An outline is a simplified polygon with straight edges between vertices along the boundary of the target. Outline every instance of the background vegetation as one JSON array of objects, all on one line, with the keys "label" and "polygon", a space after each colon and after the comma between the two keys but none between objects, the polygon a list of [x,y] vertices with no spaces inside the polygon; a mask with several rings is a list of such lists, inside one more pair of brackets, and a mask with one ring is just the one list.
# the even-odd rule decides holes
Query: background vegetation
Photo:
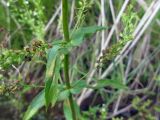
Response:
[{"label": "background vegetation", "polygon": [[36,120],[116,120],[160,120],[160,61],[159,63],[160,55],[160,0],[67,0],[61,0],[57,1],[53,0],[1,0],[0,3],[0,120],[27,120],[31,119]]}]

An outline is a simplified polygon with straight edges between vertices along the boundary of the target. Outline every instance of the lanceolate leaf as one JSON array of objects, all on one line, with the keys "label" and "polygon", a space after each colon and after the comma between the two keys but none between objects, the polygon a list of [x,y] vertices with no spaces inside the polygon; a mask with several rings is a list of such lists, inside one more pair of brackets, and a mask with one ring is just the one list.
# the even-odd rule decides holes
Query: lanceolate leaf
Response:
[{"label": "lanceolate leaf", "polygon": [[59,52],[60,46],[55,46],[49,51],[48,56],[47,68],[46,73],[46,80],[45,91],[45,95],[46,107],[48,107],[51,103],[53,107],[56,102],[58,97],[58,91],[59,93],[58,87],[58,83],[59,73],[61,61],[60,60],[60,56]]},{"label": "lanceolate leaf", "polygon": [[36,114],[39,109],[45,105],[45,100],[44,93],[45,95],[44,91],[45,90],[42,91],[33,99],[26,112],[24,116],[23,120],[29,120]]},{"label": "lanceolate leaf", "polygon": [[59,72],[61,63],[59,49],[60,51],[61,47],[57,45],[55,46],[49,50],[48,55],[47,67],[45,81],[46,79],[45,89],[46,90],[44,90],[35,97],[30,105],[27,110],[25,114],[23,119],[26,120],[28,120],[32,118],[36,113],[39,109],[45,105],[48,107],[50,103],[51,105],[52,103],[52,107],[56,102],[58,97],[59,92],[58,87]]},{"label": "lanceolate leaf", "polygon": [[104,79],[105,80],[101,80],[97,81],[97,83],[95,87],[98,88],[102,88],[108,86],[112,87],[116,89],[125,89],[128,87],[124,85],[124,84],[117,80],[118,81],[114,80]]},{"label": "lanceolate leaf", "polygon": [[78,46],[83,43],[83,41],[86,36],[87,35],[91,35],[97,32],[98,31],[100,31],[106,29],[106,27],[98,26],[92,26],[88,27],[84,27],[80,28],[73,32],[72,36],[71,37],[71,44],[74,46]]},{"label": "lanceolate leaf", "polygon": [[58,79],[54,76],[53,80],[51,79],[50,79],[46,81],[46,83],[45,87],[46,85],[45,90],[45,97],[46,107],[48,107],[51,103],[53,107],[55,103],[56,103],[59,91],[58,88]]},{"label": "lanceolate leaf", "polygon": [[72,113],[70,107],[69,101],[67,99],[65,102],[64,100],[63,109],[66,120],[73,120],[72,117]]},{"label": "lanceolate leaf", "polygon": [[56,60],[58,53],[59,48],[60,50],[60,46],[56,45],[58,46],[55,46],[49,50],[48,54],[47,63],[46,77],[47,78],[51,78],[54,72],[54,69]]}]

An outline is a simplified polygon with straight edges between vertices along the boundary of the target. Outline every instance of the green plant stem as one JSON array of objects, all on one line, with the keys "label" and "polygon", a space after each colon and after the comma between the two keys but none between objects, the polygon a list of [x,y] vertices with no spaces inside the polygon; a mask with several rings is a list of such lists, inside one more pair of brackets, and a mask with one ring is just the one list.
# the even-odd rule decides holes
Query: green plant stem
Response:
[{"label": "green plant stem", "polygon": [[[65,41],[69,42],[70,40],[69,30],[68,23],[68,0],[62,0],[62,13],[63,29],[64,37]],[[66,56],[65,54],[64,63],[64,72],[66,84],[67,88],[70,89],[71,87],[69,77],[69,54],[67,54]],[[73,120],[76,120],[76,114],[74,105],[73,98],[72,94],[69,95],[69,99],[70,107],[72,112],[72,116]]]}]

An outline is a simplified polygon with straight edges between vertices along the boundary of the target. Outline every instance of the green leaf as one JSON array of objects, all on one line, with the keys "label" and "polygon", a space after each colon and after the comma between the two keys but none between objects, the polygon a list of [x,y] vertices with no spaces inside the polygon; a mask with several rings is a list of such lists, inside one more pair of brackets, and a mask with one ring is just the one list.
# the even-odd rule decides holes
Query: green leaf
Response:
[{"label": "green leaf", "polygon": [[[63,109],[66,120],[74,120],[72,118],[72,114],[70,106],[69,100],[65,100],[63,104]],[[76,102],[77,101],[72,101],[74,102],[74,106],[77,118],[79,119],[77,120],[82,120],[82,117],[80,113],[80,109]]]},{"label": "green leaf", "polygon": [[26,112],[25,113],[24,118],[23,116],[23,120],[28,120],[32,118],[37,112],[39,109],[45,105],[45,100],[44,93],[45,95],[44,91],[45,90],[42,91],[33,99]]},{"label": "green leaf", "polygon": [[72,84],[72,88],[70,90],[72,94],[79,94],[83,88],[85,88],[87,86],[86,81],[82,80],[78,80],[80,81],[77,81]]},{"label": "green leaf", "polygon": [[45,92],[45,97],[46,107],[48,107],[51,103],[53,108],[53,106],[54,106],[57,100],[59,92],[58,86],[59,72],[61,63],[60,56],[59,52],[58,52],[60,48],[60,46],[55,46],[49,51],[48,56],[48,60],[47,64],[46,77]]},{"label": "green leaf", "polygon": [[53,107],[57,100],[59,92],[58,87],[58,79],[54,77],[53,81],[52,79],[50,79],[46,81],[46,83],[45,87],[46,85],[45,90],[45,97],[46,107],[47,107],[51,104],[52,104],[52,108]]},{"label": "green leaf", "polygon": [[70,94],[70,90],[69,89],[65,89],[67,90],[64,90],[60,92],[58,97],[58,101],[62,101],[67,99],[68,98]]},{"label": "green leaf", "polygon": [[48,51],[47,64],[46,77],[47,78],[51,78],[54,72],[55,62],[56,64],[56,60],[58,53],[59,48],[60,50],[60,46],[56,45],[57,46],[53,46],[53,48],[52,48]]},{"label": "green leaf", "polygon": [[118,81],[114,80],[104,79],[105,80],[101,80],[97,81],[95,88],[102,88],[108,86],[112,87],[116,89],[127,89],[127,86],[126,86],[119,81],[117,80]]},{"label": "green leaf", "polygon": [[52,45],[63,45],[67,44],[67,42],[63,40],[54,40],[52,43]]},{"label": "green leaf", "polygon": [[69,101],[67,100],[65,101],[64,101],[63,105],[63,109],[66,120],[73,120],[72,117],[72,113],[70,107]]},{"label": "green leaf", "polygon": [[98,26],[92,26],[88,27],[84,27],[80,28],[73,32],[72,36],[71,37],[71,45],[76,46],[78,46],[83,43],[83,41],[86,36],[86,35],[90,35],[96,33],[98,31],[100,31],[106,29],[106,27]]}]

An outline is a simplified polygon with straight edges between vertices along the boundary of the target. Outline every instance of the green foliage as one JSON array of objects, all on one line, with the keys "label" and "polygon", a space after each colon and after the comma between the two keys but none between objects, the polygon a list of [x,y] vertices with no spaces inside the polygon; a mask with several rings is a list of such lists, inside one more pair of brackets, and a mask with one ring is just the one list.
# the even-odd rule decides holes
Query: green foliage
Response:
[{"label": "green foliage", "polygon": [[[47,61],[48,59],[47,64],[46,77],[45,94],[46,106],[48,107],[50,104],[51,102],[52,106],[56,103],[56,102],[58,98],[59,91],[58,86],[58,81],[60,74],[59,76],[61,61],[61,56],[64,56],[65,54],[69,54],[65,51],[69,51],[70,48],[74,46],[77,46],[81,44],[85,36],[89,34],[92,34],[99,30],[103,30],[105,28],[103,27],[97,27],[93,26],[95,27],[91,27],[80,29],[79,29],[74,33],[73,34],[71,38],[72,38],[71,43],[65,44],[63,44],[63,40],[61,44],[61,42],[56,42],[57,45],[54,45],[53,48],[50,49],[47,56],[48,56]],[[76,82],[78,83],[74,83],[70,90],[71,91],[66,90],[60,94],[60,99],[66,99],[66,97],[68,97],[70,93],[75,94],[79,93],[86,85],[85,82],[81,81]],[[64,97],[61,96],[64,95]]]},{"label": "green foliage", "polygon": [[[48,1],[44,0],[41,0],[42,4],[43,3],[44,8],[43,12],[44,10],[44,16],[48,18],[45,19],[49,20],[51,17],[52,15],[54,11],[55,13],[56,7],[55,9],[55,5],[60,4],[56,1],[54,0],[46,0]],[[47,9],[46,10],[46,8],[47,8]]]},{"label": "green foliage", "polygon": [[45,105],[45,101],[44,94],[45,94],[44,90],[42,91],[33,99],[28,108],[24,116],[23,120],[30,120],[33,116],[33,115],[37,113],[39,109]]},{"label": "green foliage", "polygon": [[123,14],[122,18],[122,22],[124,27],[122,34],[121,32],[120,35],[121,39],[116,43],[102,51],[103,54],[97,62],[98,62],[97,68],[102,67],[104,63],[105,63],[111,60],[116,56],[119,54],[119,53],[127,43],[128,42],[132,40],[133,38],[133,33],[137,24],[138,20],[138,18],[137,14],[132,11],[133,10],[133,6],[130,5],[127,10],[127,12]]},{"label": "green foliage", "polygon": [[22,63],[23,59],[24,61],[25,56],[25,52],[20,50],[7,50],[3,49],[0,54],[0,60],[1,58],[0,65],[0,70],[5,69],[7,69],[11,67],[11,65],[15,64],[19,64]]},{"label": "green foliage", "polygon": [[71,92],[69,91],[71,90],[66,88],[64,89],[59,92],[58,101],[62,101],[67,100]]},{"label": "green foliage", "polygon": [[71,38],[71,45],[76,46],[78,46],[83,43],[84,39],[87,35],[91,35],[97,32],[97,31],[101,31],[107,28],[100,26],[89,26],[91,27],[86,27],[78,28],[77,30],[73,31]]},{"label": "green foliage", "polygon": [[7,69],[11,68],[13,66],[11,65],[16,65],[22,63],[24,61],[31,61],[34,57],[36,60],[41,58],[41,59],[46,57],[46,52],[49,47],[49,44],[43,42],[38,40],[34,40],[29,46],[24,47],[24,50],[19,50],[7,49],[1,48],[0,55],[0,60],[1,58],[0,65],[0,69],[4,70]]},{"label": "green foliage", "polygon": [[135,29],[138,22],[138,18],[139,20],[137,13],[133,12],[133,7],[134,6],[130,5],[125,13],[123,13],[122,20],[123,25],[124,27],[123,31],[120,35],[121,38],[122,36],[122,41],[126,42],[125,43],[132,40],[133,38],[133,33]]},{"label": "green foliage", "polygon": [[93,2],[93,0],[89,1],[85,0],[79,0],[78,3],[78,7],[79,5],[78,10],[76,14],[76,23],[74,27],[74,31],[75,30],[82,26],[84,22],[85,18],[85,13],[87,12],[88,8],[90,8]]},{"label": "green foliage", "polygon": [[107,118],[107,116],[108,112],[105,105],[100,106],[102,107],[99,106],[89,107],[89,110],[87,111],[82,112],[81,120],[98,120],[96,119],[101,120],[106,120]]},{"label": "green foliage", "polygon": [[[70,108],[70,104],[68,100],[65,100],[63,103],[63,110],[66,120],[73,120],[72,117],[72,112]],[[74,102],[74,106],[76,114],[78,119],[82,120],[82,117],[80,113],[80,109],[78,105],[77,106],[76,102]]]},{"label": "green foliage", "polygon": [[[86,88],[87,86],[85,81],[77,81],[73,83],[72,84],[70,89],[63,88],[65,89],[61,90],[59,87],[60,72],[62,65],[64,55],[69,53],[72,49],[70,49],[80,45],[84,42],[85,37],[86,37],[95,33],[102,30],[106,29],[105,27],[97,26],[92,26],[88,27],[85,27],[77,28],[73,31],[71,37],[71,42],[67,43],[63,41],[57,41],[53,43],[53,47],[52,48],[47,44],[41,41],[33,41],[30,46],[26,46],[24,50],[18,50],[18,54],[17,56],[17,52],[10,50],[5,50],[1,56],[3,58],[2,60],[2,64],[6,58],[10,58],[10,62],[6,61],[6,64],[3,64],[3,67],[9,67],[13,64],[17,64],[21,63],[24,59],[32,59],[37,53],[41,55],[40,57],[46,57],[46,51],[47,53],[47,62],[46,69],[45,86],[45,90],[35,97],[32,102],[28,108],[27,112],[25,114],[24,119],[27,120],[31,118],[42,106],[46,105],[46,107],[49,107],[50,105],[54,106],[58,99],[59,100],[66,100],[69,96],[71,94],[79,94],[83,88]],[[15,2],[11,0],[10,3],[10,8],[11,12],[15,17],[19,24],[23,24],[26,28],[26,26],[30,28],[29,31],[34,31],[33,34],[38,39],[42,40],[44,36],[44,16],[43,9],[39,9],[44,7],[43,6],[40,1],[39,1],[35,3],[34,1],[24,2],[17,1]],[[84,19],[83,14],[83,13],[89,4],[87,6],[86,1],[82,1],[84,2],[80,2],[80,6],[84,8],[79,10],[79,14],[81,14],[81,17],[77,19],[79,20],[76,25],[77,27],[81,24],[82,24],[81,20]],[[124,86],[120,85],[115,86],[114,83],[105,82],[100,81],[98,84],[100,88],[101,87],[109,85],[111,85],[112,87],[121,88]],[[69,120],[71,117],[68,118],[68,112],[66,112],[69,107],[68,106],[67,108],[65,103],[64,106],[65,115]],[[19,9],[15,7],[13,7],[17,4],[18,4],[23,8]],[[32,5],[33,7],[34,8],[29,8],[28,4]],[[63,84],[60,85],[61,86],[63,86]]]},{"label": "green foliage", "polygon": [[119,81],[117,80],[104,79],[102,80],[98,80],[95,87],[95,88],[99,89],[97,88],[103,88],[108,86],[116,89],[127,89],[127,86],[126,86]]},{"label": "green foliage", "polygon": [[137,97],[133,99],[132,104],[133,108],[137,110],[138,112],[138,116],[137,114],[136,118],[140,118],[139,117],[144,119],[147,120],[155,120],[156,119],[152,113],[150,112],[149,108],[151,105],[152,101],[148,99],[148,100],[142,103],[141,104],[141,99],[138,97]]},{"label": "green foliage", "polygon": [[[67,120],[73,120],[74,113],[72,109],[76,109],[75,113],[78,119],[83,120],[106,120],[108,113],[107,109],[111,107],[112,108],[114,104],[113,100],[117,99],[118,94],[119,90],[128,90],[128,87],[121,82],[124,76],[114,75],[112,74],[107,78],[112,77],[109,79],[102,79],[95,81],[95,79],[91,80],[90,84],[89,86],[85,80],[88,76],[87,75],[90,71],[86,73],[78,68],[77,69],[74,76],[72,72],[70,67],[69,62],[65,62],[69,56],[74,54],[78,51],[72,51],[78,46],[82,45],[88,36],[92,35],[99,31],[105,30],[107,27],[97,26],[90,26],[82,27],[84,23],[87,10],[91,7],[94,0],[86,1],[88,0],[75,0],[75,5],[78,9],[75,10],[76,17],[75,20],[73,30],[69,33],[71,36],[68,35],[67,41],[61,40],[53,40],[51,44],[50,44],[42,40],[49,38],[51,39],[54,38],[54,35],[60,37],[59,34],[55,33],[57,25],[57,17],[55,20],[56,28],[52,22],[50,29],[45,34],[44,30],[46,22],[46,17],[48,21],[53,13],[54,8],[55,4],[60,2],[55,2],[55,0],[36,0],[9,0],[7,2],[9,6],[4,9],[1,5],[0,8],[0,17],[0,31],[3,25],[2,29],[5,28],[5,32],[10,35],[10,39],[6,42],[11,42],[11,48],[15,48],[17,49],[8,49],[2,47],[0,53],[0,80],[7,79],[12,79],[14,75],[10,78],[6,75],[9,78],[5,78],[5,76],[1,76],[1,72],[7,71],[12,67],[27,61],[31,61],[30,63],[41,61],[46,66],[45,79],[43,74],[40,77],[40,84],[45,84],[44,89],[33,99],[24,115],[23,119],[28,120],[32,118],[44,105],[47,109],[54,106],[58,101],[63,102],[63,107],[64,115]],[[133,11],[133,7],[129,6],[124,14],[123,14],[121,27],[123,28],[120,34],[120,40],[116,43],[114,43],[103,51],[103,54],[98,61],[98,66],[101,67],[107,62],[109,62],[115,58],[118,55],[125,45],[133,39],[133,33],[137,24],[138,20],[138,15]],[[78,97],[84,88],[88,88],[95,89],[101,96],[103,100],[106,100],[105,106],[90,107],[88,111],[84,112],[82,110],[82,115],[80,114],[80,110],[78,106],[73,101],[73,108],[72,108],[72,104],[69,99],[73,95]],[[143,118],[147,120],[153,120],[155,119],[149,109],[151,105],[151,101],[149,100],[142,103],[139,98],[135,98],[132,104],[133,108],[137,110],[139,114],[134,118]],[[71,61],[74,65],[72,66],[78,66],[79,63],[88,70],[94,64],[94,60],[90,62],[90,56],[95,55],[94,52],[97,54],[97,50],[92,52],[92,44],[89,48],[92,53],[88,52],[80,52],[77,56],[81,59],[76,61],[72,60]],[[10,85],[2,84],[0,86],[0,95],[3,95],[7,91],[14,92],[17,86],[11,85],[12,81]],[[33,73],[30,75],[26,74],[24,80],[29,79],[33,77],[33,81],[34,83],[37,79],[34,78],[34,72],[36,71],[39,80],[39,74],[43,73],[44,69],[38,71],[37,68],[32,68],[34,69],[28,72]],[[86,24],[91,23],[91,21],[94,21],[94,17],[95,17],[97,21],[97,17],[99,10],[91,11],[88,16],[91,20],[87,20]],[[23,44],[24,45],[18,48],[21,48],[26,45],[28,41],[32,42],[25,47],[24,50],[18,50],[17,47]],[[99,73],[94,72],[95,78],[99,77],[104,69],[100,69]],[[100,90],[104,90],[110,88],[111,93],[104,91],[104,97]],[[124,120],[120,117],[116,117],[111,120]],[[20,73],[16,73],[15,77],[16,76],[26,71],[20,69]],[[97,45],[95,48],[99,45],[99,35],[97,34]],[[65,77],[65,71],[69,76],[68,82]],[[160,112],[159,107],[154,107],[155,111]],[[85,54],[87,60],[83,59],[81,54]],[[99,8],[100,6],[100,1],[95,1]],[[60,17],[59,23],[61,28],[62,24],[61,18],[63,17]],[[107,11],[107,17],[110,17],[110,11]],[[66,68],[63,66],[67,66],[68,68],[62,71],[62,68]],[[96,12],[95,16],[92,16],[92,12]],[[62,20],[66,22],[68,22],[67,18]],[[157,78],[157,84],[159,81],[159,75]],[[23,93],[26,92],[26,87],[25,90],[23,88]],[[9,10],[9,15],[5,12]],[[111,10],[107,8],[110,5],[107,5],[106,9]],[[93,43],[87,41],[87,43],[91,44]],[[110,20],[106,21],[110,24]],[[131,66],[131,70],[135,68]],[[13,74],[12,70],[9,74]],[[105,2],[106,5],[110,2]],[[24,67],[28,66],[25,63]],[[123,1],[120,2],[122,6]],[[116,15],[117,14],[117,10],[115,10]],[[18,46],[13,47],[15,44]],[[131,84],[127,81],[128,85]],[[28,81],[26,80],[26,82],[28,85]],[[115,4],[120,4],[118,2]],[[116,94],[115,91],[118,91]],[[89,62],[89,64],[85,62]],[[36,89],[37,91],[40,89]]]},{"label": "green foliage", "polygon": [[87,87],[87,85],[86,81],[80,80],[79,81],[75,81],[75,82],[71,84],[71,87],[70,92],[73,94],[79,94],[82,90],[83,89]]},{"label": "green foliage", "polygon": [[[81,93],[80,92],[81,90],[86,87],[86,83],[83,81],[78,81],[74,83],[73,84],[70,90],[65,90],[60,92],[58,85],[58,81],[60,77],[60,74],[61,64],[63,60],[63,56],[69,52],[73,47],[78,46],[83,43],[85,37],[88,35],[94,34],[96,32],[105,29],[104,27],[96,26],[92,26],[90,27],[80,28],[73,33],[71,42],[70,43],[66,43],[63,41],[57,41],[53,42],[52,46],[54,47],[50,48],[51,46],[41,41],[36,40],[32,41],[30,45],[25,47],[24,50],[4,50],[2,54],[0,56],[2,61],[1,62],[1,68],[5,69],[11,67],[12,64],[19,64],[23,61],[25,60],[29,61],[33,59],[34,56],[39,56],[40,58],[45,57],[46,57],[46,51],[47,53],[47,59],[46,72],[46,76],[45,81],[46,79],[45,90],[45,103],[47,108],[51,103],[53,107],[54,105],[58,99],[64,100],[68,97],[70,93],[75,94]],[[25,116],[29,115],[30,113],[29,118],[33,116],[36,112],[33,112],[31,115],[30,110],[31,112],[33,108],[31,107],[29,107]],[[37,107],[36,111],[44,105],[38,106],[40,107]],[[35,101],[37,100],[33,100],[34,105],[35,103]],[[43,93],[41,96],[42,97]],[[7,62],[6,60],[7,58]]]},{"label": "green foliage", "polygon": [[49,50],[48,55],[47,67],[46,74],[46,78],[45,93],[46,106],[47,108],[50,104],[51,103],[53,107],[56,102],[58,97],[59,90],[58,89],[58,81],[61,62],[59,56],[60,58],[60,55],[58,51],[59,51],[60,47],[59,46],[55,46]]},{"label": "green foliage", "polygon": [[0,12],[1,10],[0,14],[1,18],[0,16],[0,27],[2,27],[6,28],[8,25],[7,26],[6,16],[8,16],[4,13],[6,13],[4,8],[0,3]]},{"label": "green foliage", "polygon": [[9,33],[7,34],[10,35],[9,40],[11,43],[9,47],[14,49],[21,48],[27,44],[27,42],[31,41],[33,38],[37,38],[38,39],[43,40],[45,33],[44,34],[44,29],[46,21],[46,17],[44,12],[45,8],[45,6],[41,0],[33,1],[35,0],[9,0],[7,1],[2,1],[0,2],[4,4],[0,4],[0,29],[3,28],[5,33]]},{"label": "green foliage", "polygon": [[[48,56],[46,76],[46,85],[45,90],[46,106],[48,107],[51,102],[52,104],[53,105],[54,105],[58,97],[59,90],[58,89],[58,80],[61,62],[59,61],[61,61],[60,57],[68,53],[63,52],[65,51],[69,51],[70,48],[74,46],[78,46],[78,45],[82,44],[83,40],[86,35],[96,33],[94,32],[99,31],[105,29],[104,27],[93,26],[93,27],[82,28],[75,31],[72,36],[71,39],[72,39],[70,43],[63,43],[63,41],[59,42],[57,42],[53,43],[58,45],[54,45],[52,49],[48,51]],[[77,85],[79,86],[72,85],[75,86],[70,91],[70,92],[76,94],[74,93],[79,93],[83,87],[85,87],[84,81],[83,83],[81,80],[80,84]],[[64,92],[68,94],[66,94],[68,97],[69,91]]]},{"label": "green foliage", "polygon": [[64,100],[63,109],[66,120],[73,120],[72,117],[72,113],[70,107],[69,101],[67,99],[65,102]]},{"label": "green foliage", "polygon": [[101,107],[95,106],[94,107],[90,107],[88,111],[84,111],[82,114],[83,118],[82,120],[91,120],[89,119],[93,120],[96,120],[97,118],[96,114],[97,114],[100,108]]},{"label": "green foliage", "polygon": [[[16,19],[19,25],[20,24],[25,25],[22,27],[27,27],[27,30],[31,31],[32,33],[33,31],[33,36],[35,36],[35,38],[39,39],[43,39],[44,35],[44,21],[45,23],[44,9],[45,9],[41,1],[42,0],[35,0],[37,1],[32,0],[28,1],[21,1],[9,0],[9,6],[10,12],[15,18],[13,19]],[[19,7],[16,6],[18,5]]]}]

